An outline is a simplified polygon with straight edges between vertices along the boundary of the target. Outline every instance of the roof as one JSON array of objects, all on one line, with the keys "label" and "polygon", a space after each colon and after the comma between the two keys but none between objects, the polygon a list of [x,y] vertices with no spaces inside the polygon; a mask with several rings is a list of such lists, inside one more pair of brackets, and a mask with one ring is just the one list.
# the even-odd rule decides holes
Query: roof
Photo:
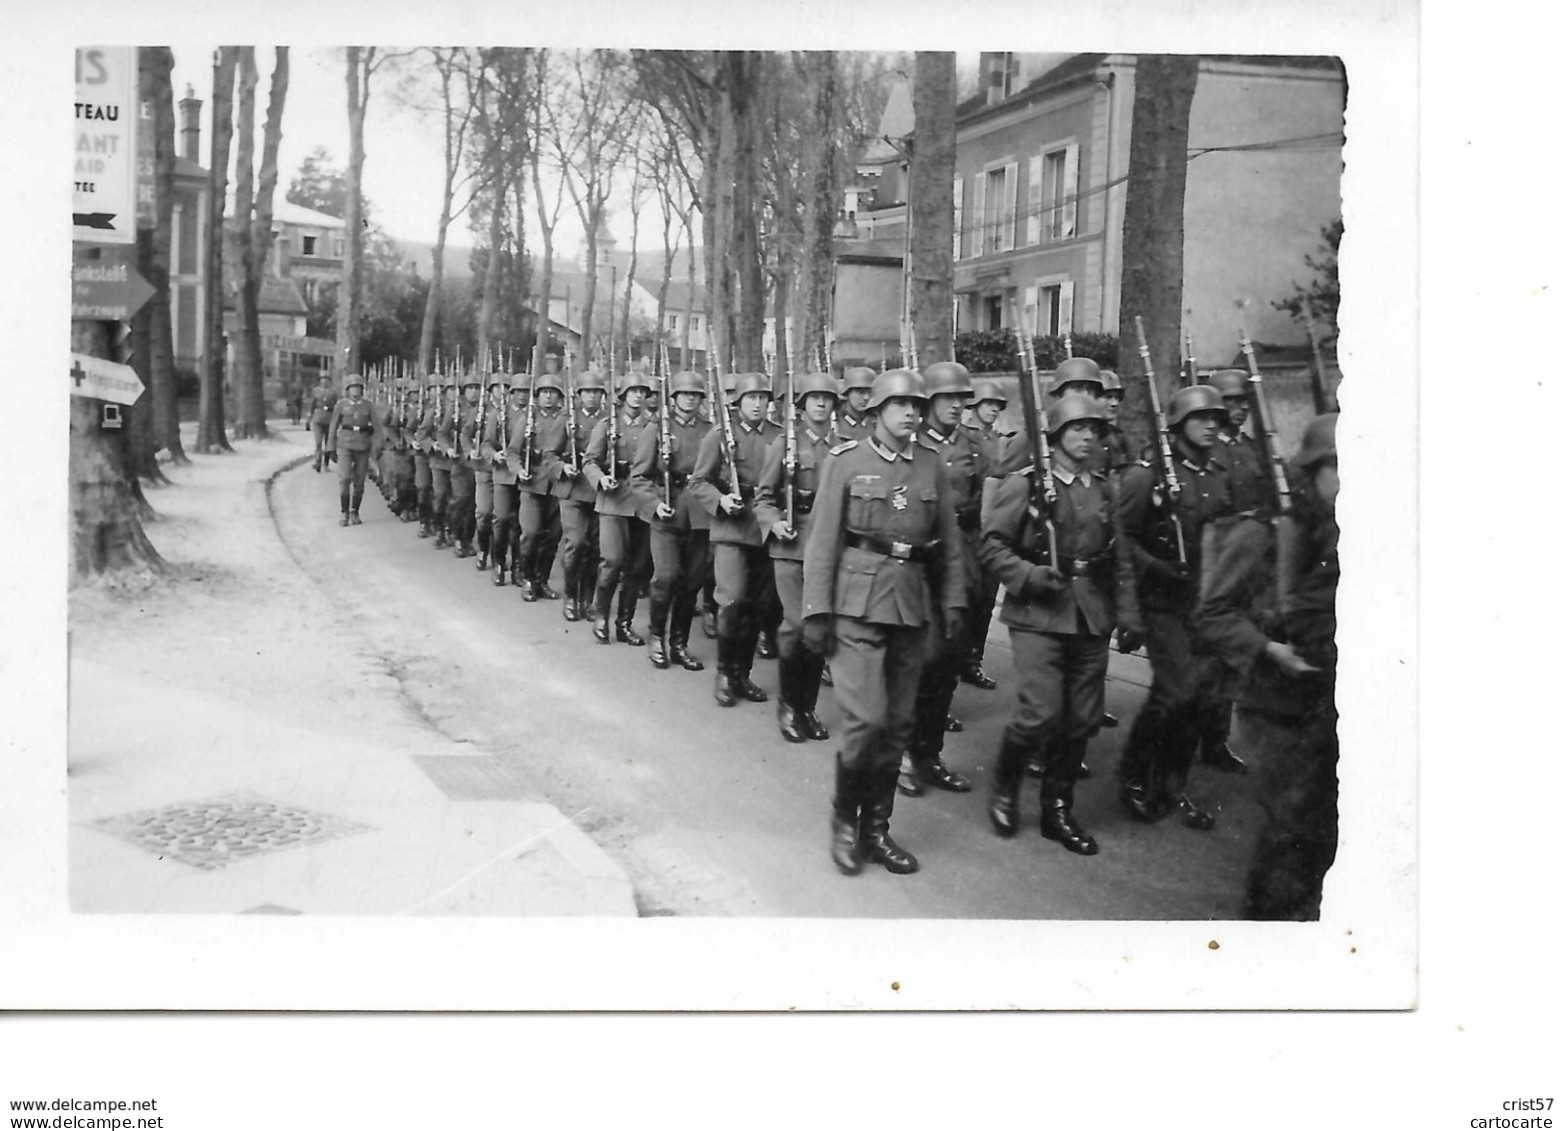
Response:
[{"label": "roof", "polygon": [[841,238],[832,240],[832,257],[836,262],[881,263],[893,263],[899,267],[906,249],[904,236],[898,235],[893,237]]},{"label": "roof", "polygon": [[904,139],[914,133],[915,117],[910,83],[903,78],[898,78],[891,84],[885,106],[881,114],[876,137],[870,142],[860,160],[864,164],[878,164],[904,159],[904,155],[892,144],[892,140]]},{"label": "roof", "polygon": [[[309,312],[295,281],[290,278],[278,278],[269,272],[263,274],[257,305],[258,314],[275,314],[291,316],[307,316]],[[236,310],[238,303],[238,283],[239,273],[237,257],[225,251],[223,267],[224,286],[223,305],[225,310]]]},{"label": "roof", "polygon": [[956,122],[983,117],[985,111],[997,112],[1004,108],[1010,108],[1040,94],[1081,82],[1093,75],[1098,65],[1108,57],[1107,53],[1084,53],[1075,55],[1033,79],[1018,91],[997,103],[988,105],[986,87],[980,88],[977,93],[956,106]]},{"label": "roof", "polygon": [[279,197],[273,201],[273,221],[282,223],[336,229],[345,228],[345,223],[342,219],[325,214]]},{"label": "roof", "polygon": [[[667,292],[666,309],[675,312],[683,312],[691,307],[697,312],[703,313],[706,306],[706,291],[702,285],[697,284],[691,289],[687,282],[670,281]],[[660,280],[656,287],[660,290]]]}]

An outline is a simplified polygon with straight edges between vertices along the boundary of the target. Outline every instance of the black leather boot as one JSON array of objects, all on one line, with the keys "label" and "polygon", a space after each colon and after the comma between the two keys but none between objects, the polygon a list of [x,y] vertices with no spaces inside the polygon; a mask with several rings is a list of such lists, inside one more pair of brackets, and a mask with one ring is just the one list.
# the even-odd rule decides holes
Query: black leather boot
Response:
[{"label": "black leather boot", "polygon": [[627,592],[621,592],[618,607],[618,614],[615,624],[615,639],[619,642],[634,647],[644,646],[647,641],[634,630],[632,623],[636,610],[637,600]]},{"label": "black leather boot", "polygon": [[894,874],[911,874],[919,870],[919,863],[914,855],[897,844],[890,836],[889,829],[897,788],[895,767],[891,766],[877,772],[862,806],[859,833],[859,855],[867,863],[878,863]]},{"label": "black leather boot", "polygon": [[774,632],[768,631],[761,631],[759,635],[753,655],[758,659],[765,660],[776,659],[779,653],[777,642]]},{"label": "black leather boot", "polygon": [[704,671],[705,667],[704,663],[689,652],[684,630],[670,637],[668,648],[668,655],[670,660],[686,670],[694,672]]},{"label": "black leather boot", "polygon": [[836,760],[835,793],[832,802],[831,831],[831,857],[839,871],[847,875],[856,875],[861,871],[862,861],[859,854],[858,835],[862,795],[860,774],[845,768],[838,753]]},{"label": "black leather boot", "polygon": [[655,667],[661,670],[665,670],[670,666],[665,636],[657,634],[654,628],[648,642],[648,658]]},{"label": "black leather boot", "polygon": [[779,684],[777,708],[778,727],[783,738],[790,743],[805,743],[809,737],[805,730],[802,721],[802,712],[799,706],[801,697],[799,693],[799,656],[782,656],[778,664],[778,678]]},{"label": "black leather boot", "polygon": [[719,706],[726,708],[734,706],[737,701],[737,694],[733,685],[732,663],[733,639],[727,635],[719,635],[717,639],[717,664],[713,692],[715,700]]},{"label": "black leather boot", "polygon": [[903,753],[898,771],[897,782],[897,788],[899,792],[908,797],[922,797],[926,791],[920,779],[915,765],[909,752]]},{"label": "black leather boot", "polygon": [[344,507],[339,520],[339,527],[345,527],[349,525],[349,513]]},{"label": "black leather boot", "polygon": [[980,660],[974,659],[963,668],[960,678],[962,682],[987,690],[994,690],[998,684],[983,671]]},{"label": "black leather boot", "polygon": [[1008,838],[1015,836],[1019,827],[1019,796],[1027,759],[1027,749],[1023,744],[1013,741],[1006,735],[1002,743],[993,781],[993,789],[988,808],[988,815],[998,836]]},{"label": "black leather boot", "polygon": [[356,507],[350,511],[348,517],[349,525],[361,525],[361,520],[358,509]]},{"label": "black leather boot", "polygon": [[567,566],[564,571],[563,584],[563,599],[561,609],[563,617],[568,622],[578,622],[581,618],[581,609],[577,599],[578,587],[578,580]]},{"label": "black leather boot", "polygon": [[963,775],[949,769],[938,754],[921,762],[917,765],[917,774],[922,783],[942,790],[961,793],[970,792],[972,788],[970,780]]},{"label": "black leather boot", "polygon": [[1074,774],[1084,755],[1086,744],[1085,740],[1057,740],[1046,767],[1040,792],[1042,805],[1040,830],[1043,837],[1060,843],[1066,850],[1079,855],[1095,855],[1099,850],[1097,843],[1075,820],[1072,813],[1075,783]]},{"label": "black leather boot", "polygon": [[529,577],[523,576],[519,584],[522,600],[529,603],[535,603],[538,599],[535,586],[535,582]]},{"label": "black leather boot", "polygon": [[1210,766],[1223,773],[1242,774],[1249,772],[1245,761],[1233,753],[1226,742],[1202,746],[1201,763]]},{"label": "black leather boot", "polygon": [[702,608],[701,617],[703,634],[709,639],[714,639],[718,636],[717,621],[717,613],[715,608],[707,606]]}]

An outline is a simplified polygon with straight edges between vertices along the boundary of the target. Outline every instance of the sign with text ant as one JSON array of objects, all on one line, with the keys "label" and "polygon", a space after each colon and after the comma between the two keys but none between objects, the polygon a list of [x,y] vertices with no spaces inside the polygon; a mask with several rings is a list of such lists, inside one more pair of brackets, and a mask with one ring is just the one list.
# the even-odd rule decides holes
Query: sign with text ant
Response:
[{"label": "sign with text ant", "polygon": [[136,47],[79,47],[75,53],[76,88],[74,118],[73,240],[117,244],[134,243],[136,235],[137,179],[137,127],[140,114]]}]

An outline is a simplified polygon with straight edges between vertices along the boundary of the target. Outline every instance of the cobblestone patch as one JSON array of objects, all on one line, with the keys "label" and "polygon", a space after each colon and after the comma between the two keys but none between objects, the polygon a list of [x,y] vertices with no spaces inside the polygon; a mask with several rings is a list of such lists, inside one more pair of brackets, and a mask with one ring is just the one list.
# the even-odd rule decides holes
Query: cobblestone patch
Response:
[{"label": "cobblestone patch", "polygon": [[181,803],[100,819],[95,826],[157,855],[206,871],[217,870],[246,857],[371,831],[368,826],[250,794],[229,794],[211,799]]}]

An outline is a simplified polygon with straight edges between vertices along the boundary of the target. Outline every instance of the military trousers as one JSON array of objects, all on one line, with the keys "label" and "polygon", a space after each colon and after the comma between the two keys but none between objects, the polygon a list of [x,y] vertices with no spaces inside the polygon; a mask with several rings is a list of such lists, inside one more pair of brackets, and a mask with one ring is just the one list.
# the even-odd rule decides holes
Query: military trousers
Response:
[{"label": "military trousers", "polygon": [[344,512],[358,509],[363,495],[365,481],[371,460],[371,453],[367,450],[344,450],[339,448],[336,453],[341,507]]},{"label": "military trousers", "polygon": [[1208,715],[1230,707],[1224,695],[1224,672],[1217,658],[1198,646],[1191,614],[1144,609],[1142,614],[1146,631],[1146,647],[1152,669],[1152,685],[1123,747],[1117,774],[1125,784],[1148,787],[1153,796],[1175,796],[1184,790],[1200,735],[1210,726]]},{"label": "military trousers", "polygon": [[494,483],[492,491],[493,497],[493,528],[490,540],[490,551],[495,568],[500,571],[505,567],[512,544],[517,535],[518,490],[515,484]]},{"label": "military trousers", "polygon": [[639,587],[649,574],[651,568],[649,528],[645,522],[631,516],[598,515],[601,560],[598,573],[595,604],[602,615],[607,615],[616,590],[622,580],[626,592],[638,597]]},{"label": "military trousers", "polygon": [[695,598],[707,568],[709,531],[656,520],[650,525],[650,542],[653,571],[651,586],[651,630],[654,635],[662,636],[670,629],[676,639],[686,639],[693,615]]},{"label": "military trousers", "polygon": [[312,426],[314,437],[314,460],[316,467],[320,466],[327,449],[329,427],[328,423],[323,422]]},{"label": "military trousers", "polygon": [[840,759],[846,769],[867,774],[897,766],[910,738],[913,720],[914,698],[926,654],[928,627],[878,624],[838,615],[834,618],[837,646],[830,659],[837,704],[843,713]]},{"label": "military trousers", "polygon": [[448,510],[452,492],[451,471],[449,467],[441,467],[431,464],[431,509],[433,518],[437,526],[448,523],[450,517]]},{"label": "military trousers", "polygon": [[1048,633],[1010,627],[1018,700],[1016,713],[1005,731],[1005,740],[1038,752],[1055,736],[1064,743],[1089,739],[1096,731],[1104,705],[1110,638],[1082,633]]},{"label": "military trousers", "polygon": [[595,591],[598,526],[594,503],[570,499],[558,500],[561,530],[560,554],[566,599],[575,599],[583,586]]},{"label": "military trousers", "polygon": [[925,660],[915,693],[914,720],[907,750],[919,766],[941,758],[945,742],[946,724],[953,698],[959,683],[959,674],[966,661],[964,646],[958,651],[947,638],[942,624],[937,616],[927,630]]},{"label": "military trousers", "polygon": [[519,490],[519,518],[521,529],[518,564],[523,577],[545,583],[551,574],[554,557],[560,538],[559,500],[551,496]]},{"label": "military trousers", "polygon": [[727,542],[715,542],[713,548],[718,635],[730,641],[733,649],[731,660],[734,669],[747,673],[752,669],[755,647],[760,633],[763,603],[772,586],[770,557],[764,546]]},{"label": "military trousers", "polygon": [[1324,876],[1335,860],[1338,837],[1338,721],[1333,708],[1321,709],[1303,717],[1292,717],[1240,706],[1237,711],[1237,724],[1257,763],[1256,795],[1264,815],[1257,837],[1247,880],[1245,917],[1260,920],[1310,921],[1319,919]]}]

